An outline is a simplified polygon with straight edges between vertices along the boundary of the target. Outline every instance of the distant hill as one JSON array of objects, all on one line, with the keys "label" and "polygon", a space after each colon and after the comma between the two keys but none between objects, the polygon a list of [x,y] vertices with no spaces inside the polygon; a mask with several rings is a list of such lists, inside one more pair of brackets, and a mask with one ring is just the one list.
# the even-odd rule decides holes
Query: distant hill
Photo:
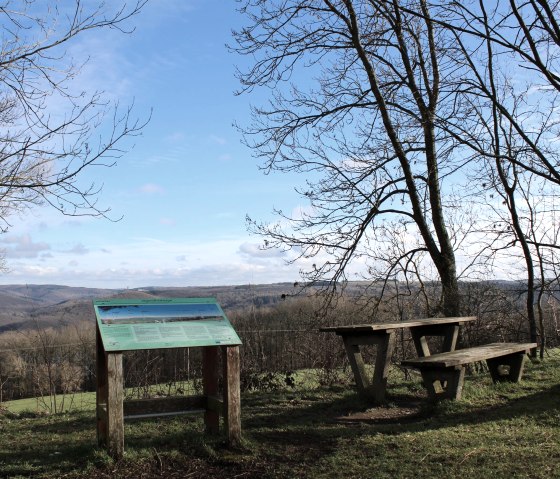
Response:
[{"label": "distant hill", "polygon": [[94,316],[92,299],[186,297],[215,297],[220,303],[224,310],[240,309],[252,305],[260,307],[274,304],[282,299],[282,295],[296,293],[292,283],[276,283],[278,284],[204,287],[148,287],[122,290],[112,289],[73,287],[54,285],[0,285],[0,332],[38,327],[62,326],[81,321],[91,321]]},{"label": "distant hill", "polygon": [[[40,327],[57,327],[83,321],[92,321],[94,317],[92,299],[132,298],[215,297],[226,313],[252,306],[257,308],[271,306],[281,301],[283,297],[297,294],[301,289],[291,283],[277,283],[272,284],[199,287],[146,287],[131,289],[112,289],[73,287],[54,285],[0,285],[0,333],[7,331]],[[362,282],[349,282],[345,290],[346,295],[358,297],[363,294],[371,296],[379,293],[382,285],[375,286]],[[525,288],[524,283],[509,281],[490,281],[485,283],[520,298]],[[475,283],[464,283],[464,285],[475,285]]]}]

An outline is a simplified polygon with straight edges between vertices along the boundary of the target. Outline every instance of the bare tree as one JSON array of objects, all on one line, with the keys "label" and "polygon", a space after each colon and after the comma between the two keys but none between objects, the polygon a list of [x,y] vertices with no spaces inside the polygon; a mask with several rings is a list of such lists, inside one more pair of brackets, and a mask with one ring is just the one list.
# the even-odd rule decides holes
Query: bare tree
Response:
[{"label": "bare tree", "polygon": [[[347,280],[352,262],[368,260],[368,248],[373,248],[383,226],[394,220],[415,231],[421,239],[421,245],[405,245],[401,261],[414,261],[418,254],[428,253],[442,283],[441,313],[456,316],[460,311],[457,267],[454,247],[446,217],[442,180],[449,181],[462,165],[463,159],[453,155],[453,140],[438,128],[437,118],[452,111],[457,121],[469,112],[454,108],[451,88],[455,88],[459,71],[444,58],[450,52],[445,30],[433,22],[427,2],[324,0],[282,1],[248,0],[241,10],[249,19],[251,25],[234,33],[237,52],[255,58],[253,66],[238,74],[245,92],[264,85],[272,89],[269,107],[254,108],[254,123],[244,129],[247,141],[264,161],[263,169],[308,174],[307,186],[299,191],[311,204],[310,212],[295,218],[278,211],[281,221],[273,225],[251,221],[252,228],[266,238],[265,247],[281,247],[297,251],[297,258],[316,259],[311,268],[302,272],[305,279],[312,282],[329,281],[332,287]],[[407,13],[402,4],[414,11]]]},{"label": "bare tree", "polygon": [[83,64],[76,63],[67,50],[78,38],[87,35],[89,30],[112,29],[130,32],[130,19],[139,13],[146,0],[136,0],[130,5],[76,0],[69,2],[22,0],[1,2],[0,7],[2,34],[0,45],[0,227],[5,232],[9,227],[9,217],[12,213],[40,204],[48,204],[66,215],[83,215],[106,216],[109,210],[98,205],[99,185],[79,182],[84,170],[97,166],[111,166],[122,153],[121,140],[139,132],[144,124],[131,118],[131,107],[122,110],[103,99],[103,92],[73,91],[71,82],[80,72]]},{"label": "bare tree", "polygon": [[[524,272],[526,279],[526,313],[531,341],[539,343],[536,306],[540,304],[535,293],[547,282],[542,263],[544,250],[557,249],[555,242],[543,240],[542,227],[536,227],[536,223],[546,223],[548,230],[555,231],[558,227],[552,210],[543,211],[536,206],[547,190],[554,190],[558,188],[560,158],[556,144],[558,122],[556,113],[560,98],[555,70],[558,65],[558,44],[554,29],[558,7],[543,1],[530,1],[519,4],[513,0],[495,3],[491,6],[481,0],[476,1],[440,3],[437,8],[444,20],[438,23],[452,33],[459,60],[464,76],[461,81],[458,104],[467,105],[472,114],[467,121],[457,122],[453,116],[440,119],[440,125],[464,148],[465,156],[471,159],[470,178],[476,192],[492,192],[501,202],[491,201],[490,209],[495,215],[488,220],[496,226],[485,231],[496,238],[488,249],[501,252],[519,248],[524,262]],[[540,318],[541,342],[541,355],[544,347],[544,324],[541,310]]]}]

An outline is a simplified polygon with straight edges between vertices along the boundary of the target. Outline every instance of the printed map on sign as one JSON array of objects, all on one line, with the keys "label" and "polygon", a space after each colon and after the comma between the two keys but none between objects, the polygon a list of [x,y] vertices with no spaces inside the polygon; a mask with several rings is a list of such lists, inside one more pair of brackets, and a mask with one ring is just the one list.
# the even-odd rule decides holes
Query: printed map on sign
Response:
[{"label": "printed map on sign", "polygon": [[168,299],[93,301],[98,325],[105,351],[115,351],[223,345],[240,345],[241,341],[216,300],[209,298],[172,298]]}]

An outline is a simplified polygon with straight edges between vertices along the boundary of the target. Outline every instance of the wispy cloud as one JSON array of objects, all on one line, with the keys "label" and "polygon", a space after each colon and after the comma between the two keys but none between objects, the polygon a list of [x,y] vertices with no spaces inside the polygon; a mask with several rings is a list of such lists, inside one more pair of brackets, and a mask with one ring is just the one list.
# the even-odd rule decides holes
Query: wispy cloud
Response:
[{"label": "wispy cloud", "polygon": [[8,259],[37,258],[42,253],[50,250],[51,246],[44,242],[34,242],[29,234],[19,236],[9,235],[4,237],[0,237],[0,243],[6,246],[4,253]]},{"label": "wispy cloud", "polygon": [[79,243],[77,243],[71,248],[67,250],[61,252],[76,255],[85,255],[89,253],[89,251],[83,244]]},{"label": "wispy cloud", "polygon": [[174,219],[166,217],[162,217],[159,221],[160,224],[166,226],[174,226],[176,225],[176,221]]},{"label": "wispy cloud", "polygon": [[227,144],[227,140],[224,138],[216,135],[212,135],[208,138],[210,138],[210,141],[214,143],[219,145],[223,145]]},{"label": "wispy cloud", "polygon": [[153,183],[146,183],[139,188],[138,191],[143,194],[153,195],[154,194],[161,194],[165,193],[165,189],[161,186],[157,184]]},{"label": "wispy cloud", "polygon": [[256,258],[279,258],[285,256],[285,252],[278,249],[266,249],[260,244],[246,242],[241,244],[239,248],[239,253],[244,256]]}]

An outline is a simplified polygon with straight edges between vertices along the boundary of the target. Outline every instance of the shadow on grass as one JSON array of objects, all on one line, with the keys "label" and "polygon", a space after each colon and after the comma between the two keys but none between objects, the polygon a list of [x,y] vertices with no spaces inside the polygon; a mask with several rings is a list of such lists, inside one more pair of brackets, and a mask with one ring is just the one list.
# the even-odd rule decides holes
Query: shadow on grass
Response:
[{"label": "shadow on grass", "polygon": [[103,449],[98,447],[95,425],[95,417],[91,414],[70,414],[57,416],[4,420],[0,420],[0,478],[27,477],[43,477],[56,478],[64,476],[79,477],[92,467],[101,469],[92,476],[112,477],[110,472],[113,468],[117,471],[124,470],[122,477],[127,477],[127,463],[151,461],[161,461],[159,453],[178,451],[187,457],[208,459],[210,454],[207,446],[219,447],[221,437],[205,436],[202,420],[196,417],[179,419],[175,418],[156,419],[125,423],[125,461],[114,465]]},{"label": "shadow on grass", "polygon": [[0,477],[39,476],[46,474],[60,475],[65,472],[83,468],[89,462],[94,461],[94,454],[96,439],[91,419],[86,416],[70,417],[58,416],[51,418],[16,419],[1,422],[0,447]]},{"label": "shadow on grass", "polygon": [[[474,425],[504,420],[526,419],[534,423],[549,424],[560,420],[560,384],[541,391],[514,399],[502,399],[499,403],[485,406],[473,406],[467,403],[449,401],[433,404],[423,398],[419,400],[418,396],[402,394],[389,396],[389,405],[376,407],[360,399],[356,394],[311,402],[306,405],[279,408],[271,406],[267,414],[266,410],[244,419],[244,427],[257,443],[265,444],[268,449],[278,455],[285,455],[288,462],[307,461],[306,456],[311,456],[313,461],[330,454],[337,448],[337,442],[374,434],[395,435],[447,428],[459,425]],[[389,411],[410,406],[418,407],[416,414],[401,416]],[[363,414],[365,420],[347,421],[340,421],[340,416],[356,414]],[[383,415],[383,409],[389,412]]]},{"label": "shadow on grass", "polygon": [[[373,435],[397,436],[401,434],[448,428],[457,425],[474,425],[503,420],[521,419],[549,425],[560,421],[560,384],[547,389],[511,399],[507,397],[508,392],[497,400],[466,402],[447,402],[431,405],[426,398],[415,393],[393,392],[385,406],[375,407],[363,400],[353,391],[344,389],[305,393],[264,393],[244,396],[242,407],[242,427],[249,449],[249,459],[230,456],[221,449],[221,438],[205,436],[202,418],[198,416],[152,420],[125,424],[125,447],[132,462],[136,461],[140,472],[143,460],[162,461],[158,454],[178,452],[190,464],[180,466],[187,470],[195,464],[218,471],[230,468],[232,474],[246,471],[246,460],[253,461],[250,467],[258,469],[264,478],[269,468],[283,468],[294,477],[305,477],[305,468],[325,457],[335,454],[341,443],[359,444],[360,438]],[[72,476],[91,466],[100,467],[96,472],[107,471],[106,477],[111,477],[108,458],[97,446],[95,426],[95,419],[92,414],[81,413],[47,418],[0,420],[0,477],[28,476],[49,477]],[[340,418],[361,414],[368,420],[344,421]],[[414,412],[404,416],[397,413],[405,407]],[[130,464],[122,466],[123,478]],[[150,457],[141,451],[153,451]],[[173,456],[163,457],[164,464]]]}]

